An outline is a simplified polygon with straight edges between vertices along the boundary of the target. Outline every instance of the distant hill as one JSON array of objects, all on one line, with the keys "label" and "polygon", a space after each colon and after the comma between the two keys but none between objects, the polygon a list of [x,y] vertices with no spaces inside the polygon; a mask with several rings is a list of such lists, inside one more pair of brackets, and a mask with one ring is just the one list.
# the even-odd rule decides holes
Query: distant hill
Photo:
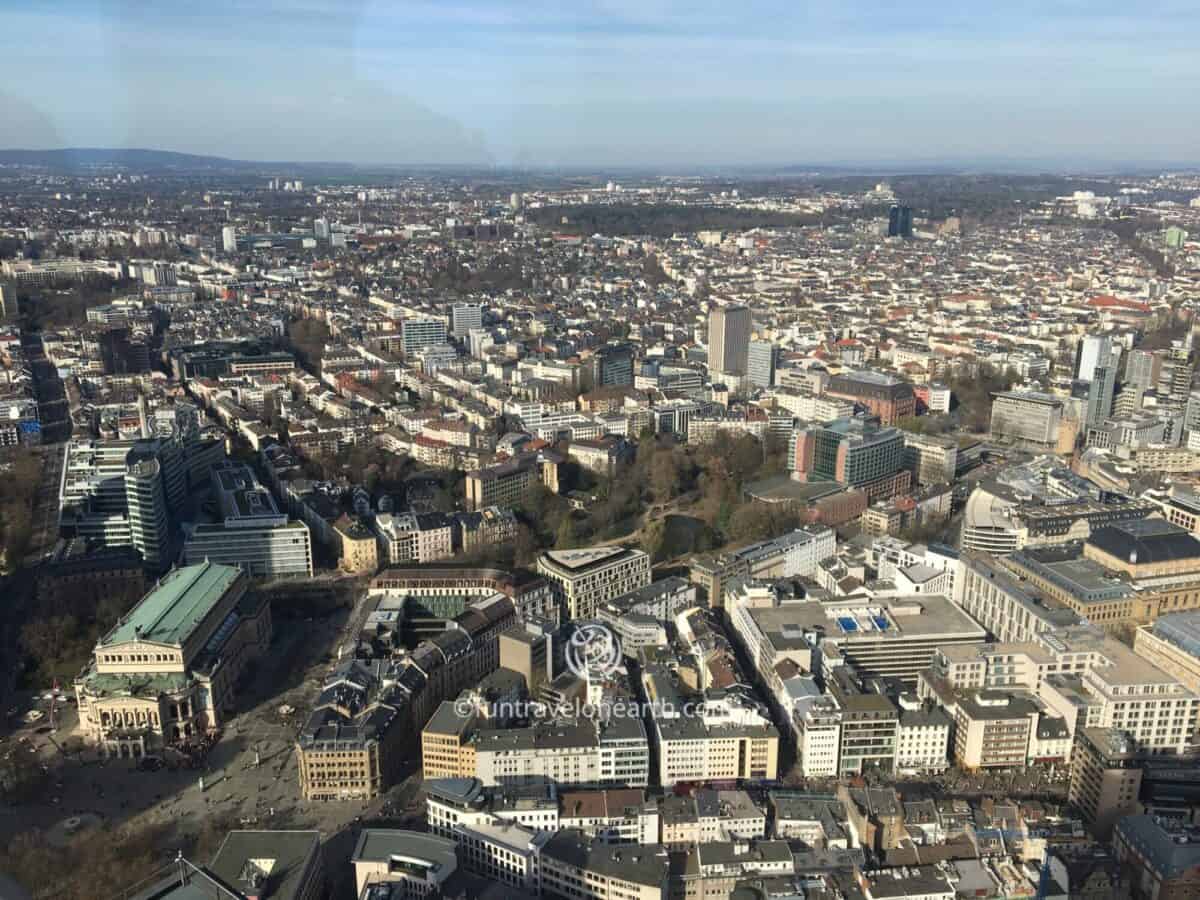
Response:
[{"label": "distant hill", "polygon": [[247,171],[261,168],[270,164],[235,160],[218,157],[149,149],[64,148],[51,150],[0,150],[0,165],[15,165],[38,166],[60,170],[114,166],[142,170],[213,171]]}]

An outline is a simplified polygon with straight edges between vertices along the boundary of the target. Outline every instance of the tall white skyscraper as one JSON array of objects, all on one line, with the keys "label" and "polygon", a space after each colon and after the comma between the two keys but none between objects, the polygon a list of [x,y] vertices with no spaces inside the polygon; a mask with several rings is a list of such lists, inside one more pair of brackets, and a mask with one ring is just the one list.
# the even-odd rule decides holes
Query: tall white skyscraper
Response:
[{"label": "tall white skyscraper", "polygon": [[232,254],[237,252],[237,232],[235,226],[224,226],[222,232],[223,252]]},{"label": "tall white skyscraper", "polygon": [[1087,335],[1078,342],[1077,349],[1075,372],[1075,378],[1080,381],[1092,382],[1094,371],[1098,366],[1110,364],[1114,356],[1119,356],[1120,346],[1114,346],[1110,338],[1106,335]]},{"label": "tall white skyscraper", "polygon": [[710,373],[746,374],[751,324],[751,311],[747,306],[714,307],[709,315],[708,350],[708,366]]},{"label": "tall white skyscraper", "polygon": [[318,218],[314,220],[314,237],[319,241],[328,241],[330,237],[330,224],[328,220],[324,218]]}]

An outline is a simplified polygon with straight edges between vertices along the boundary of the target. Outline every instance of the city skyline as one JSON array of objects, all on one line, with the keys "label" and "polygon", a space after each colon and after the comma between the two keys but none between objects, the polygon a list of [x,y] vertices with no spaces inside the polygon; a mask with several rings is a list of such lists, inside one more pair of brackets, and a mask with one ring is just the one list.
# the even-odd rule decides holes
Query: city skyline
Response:
[{"label": "city skyline", "polygon": [[[561,8],[536,4],[357,4],[351,11],[315,0],[302,6],[209,7],[202,13],[83,4],[8,11],[0,47],[20,77],[0,92],[5,148],[148,147],[254,161],[485,165],[528,167],[633,166],[948,165],[1006,168],[1098,168],[1160,163],[1189,164],[1200,126],[1177,112],[1177,97],[1195,77],[1186,40],[1198,14],[1179,4],[1151,16],[1133,15],[1110,3],[1082,11],[1070,4],[964,13],[925,7],[900,13],[865,3],[785,9],[769,2],[738,8],[609,3]],[[1143,133],[1152,126],[1155,150],[1146,151]],[[54,34],[53,43],[28,39],[35,34]]]}]

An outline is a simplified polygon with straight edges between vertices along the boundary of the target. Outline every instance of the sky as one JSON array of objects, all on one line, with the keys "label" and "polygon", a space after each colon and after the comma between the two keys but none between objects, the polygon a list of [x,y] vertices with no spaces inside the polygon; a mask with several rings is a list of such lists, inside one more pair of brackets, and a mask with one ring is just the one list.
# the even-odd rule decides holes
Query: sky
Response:
[{"label": "sky", "polygon": [[253,160],[421,165],[430,163],[535,167],[656,167],[668,171],[709,166],[1022,164],[1081,168],[1123,164],[1200,163],[1200,4],[1190,0],[1136,4],[1106,0],[910,0],[906,2],[731,0],[516,0],[512,2],[441,0],[156,3],[0,1],[0,148],[145,147]]}]

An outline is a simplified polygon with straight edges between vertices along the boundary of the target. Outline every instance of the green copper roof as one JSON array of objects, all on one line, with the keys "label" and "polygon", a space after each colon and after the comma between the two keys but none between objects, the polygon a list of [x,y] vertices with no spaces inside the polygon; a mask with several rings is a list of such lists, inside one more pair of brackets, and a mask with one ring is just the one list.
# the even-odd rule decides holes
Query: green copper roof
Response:
[{"label": "green copper roof", "polygon": [[208,615],[241,574],[240,568],[206,562],[175,569],[166,575],[113,630],[100,640],[100,646],[107,646],[137,639],[176,646],[183,644],[197,625]]}]

